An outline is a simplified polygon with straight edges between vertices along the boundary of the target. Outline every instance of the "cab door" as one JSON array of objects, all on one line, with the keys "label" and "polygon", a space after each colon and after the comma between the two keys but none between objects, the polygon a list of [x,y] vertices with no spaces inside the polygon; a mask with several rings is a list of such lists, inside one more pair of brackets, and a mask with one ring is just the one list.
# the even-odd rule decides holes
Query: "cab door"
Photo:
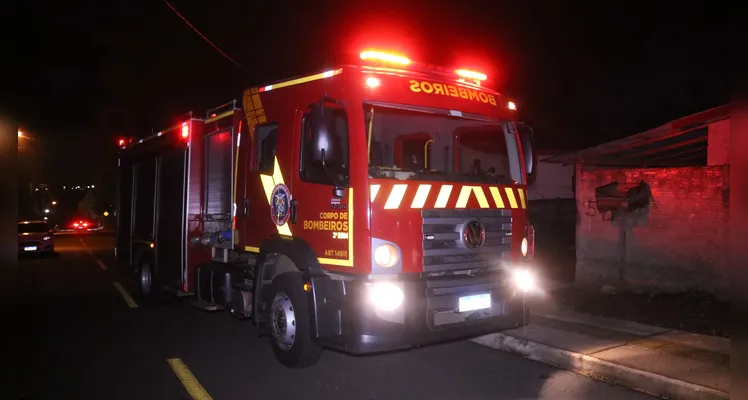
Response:
[{"label": "cab door", "polygon": [[300,145],[298,157],[298,174],[294,174],[293,189],[293,234],[306,242],[316,254],[320,263],[327,268],[345,270],[353,266],[352,208],[349,207],[352,191],[349,187],[349,135],[348,114],[345,106],[332,99],[324,99],[297,116],[297,141]]}]

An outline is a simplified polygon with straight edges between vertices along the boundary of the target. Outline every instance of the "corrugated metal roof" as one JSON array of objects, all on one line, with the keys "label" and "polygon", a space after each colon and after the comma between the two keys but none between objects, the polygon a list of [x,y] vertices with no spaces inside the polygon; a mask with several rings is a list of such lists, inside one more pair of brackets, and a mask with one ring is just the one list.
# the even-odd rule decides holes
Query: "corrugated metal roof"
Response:
[{"label": "corrugated metal roof", "polygon": [[729,118],[730,114],[730,105],[728,104],[682,118],[638,134],[579,151],[564,154],[543,160],[549,163],[571,164],[581,162],[589,165],[608,166],[634,166],[638,167],[651,166],[683,166],[706,165],[708,132],[708,124]]}]

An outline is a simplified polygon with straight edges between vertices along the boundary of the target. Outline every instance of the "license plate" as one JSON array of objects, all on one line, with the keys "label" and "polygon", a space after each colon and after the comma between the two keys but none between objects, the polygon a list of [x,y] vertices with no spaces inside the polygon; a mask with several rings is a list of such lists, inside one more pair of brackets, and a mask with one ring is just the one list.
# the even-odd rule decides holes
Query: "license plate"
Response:
[{"label": "license plate", "polygon": [[37,247],[35,246],[26,246],[25,248],[24,246],[24,251],[36,251],[37,249]]},{"label": "license plate", "polygon": [[491,308],[491,296],[489,292],[485,294],[481,294],[461,297],[459,299],[459,312],[464,312],[477,310],[482,309]]}]

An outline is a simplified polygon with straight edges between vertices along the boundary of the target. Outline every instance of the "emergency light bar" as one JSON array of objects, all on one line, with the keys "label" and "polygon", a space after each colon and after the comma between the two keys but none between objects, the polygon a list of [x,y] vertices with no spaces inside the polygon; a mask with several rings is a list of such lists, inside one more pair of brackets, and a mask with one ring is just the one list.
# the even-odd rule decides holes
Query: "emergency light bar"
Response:
[{"label": "emergency light bar", "polygon": [[[466,69],[461,69],[451,70],[435,66],[417,63],[413,63],[410,59],[404,56],[393,53],[373,50],[368,50],[360,53],[360,59],[367,61],[371,61],[384,64],[396,64],[404,66],[413,64],[412,67],[416,69],[425,69],[434,72],[438,72],[442,74],[449,75],[453,73],[462,78],[461,81],[466,82],[480,86],[482,81],[487,80],[487,75],[483,73]],[[369,84],[370,88],[374,86]]]},{"label": "emergency light bar", "polygon": [[471,79],[479,81],[484,81],[487,79],[487,75],[479,72],[463,69],[459,69],[454,72],[459,76],[467,79]]},{"label": "emergency light bar", "polygon": [[404,65],[408,65],[412,62],[406,57],[390,53],[375,51],[365,51],[360,54],[360,58],[363,60],[371,60],[389,63]]}]

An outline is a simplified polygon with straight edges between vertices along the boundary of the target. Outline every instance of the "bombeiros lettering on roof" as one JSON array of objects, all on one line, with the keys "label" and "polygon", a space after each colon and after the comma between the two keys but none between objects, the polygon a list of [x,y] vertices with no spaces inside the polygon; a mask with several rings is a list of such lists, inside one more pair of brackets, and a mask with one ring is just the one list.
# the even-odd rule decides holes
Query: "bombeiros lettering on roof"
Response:
[{"label": "bombeiros lettering on roof", "polygon": [[415,80],[410,80],[410,90],[416,93],[422,93],[447,96],[482,102],[486,104],[490,104],[494,106],[498,106],[495,96],[484,92],[454,85],[435,82]]}]

